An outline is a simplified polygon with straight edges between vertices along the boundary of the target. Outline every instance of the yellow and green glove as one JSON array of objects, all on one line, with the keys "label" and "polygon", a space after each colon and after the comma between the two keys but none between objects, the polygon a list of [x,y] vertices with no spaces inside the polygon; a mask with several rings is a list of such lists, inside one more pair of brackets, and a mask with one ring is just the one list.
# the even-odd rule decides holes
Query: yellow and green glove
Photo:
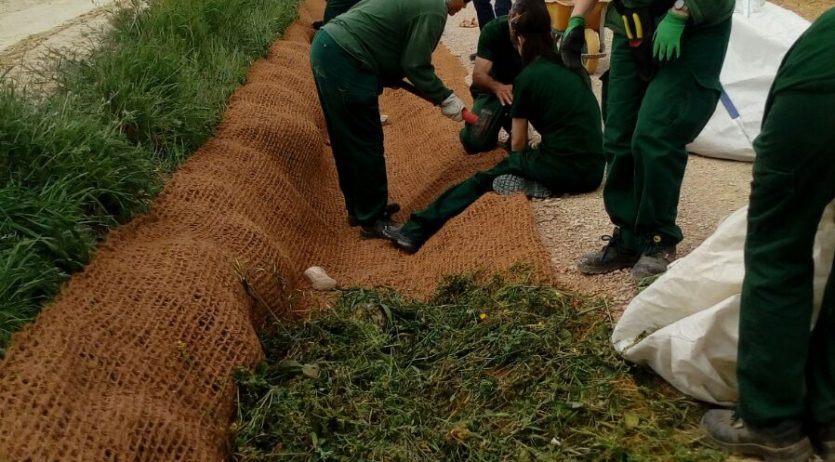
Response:
[{"label": "yellow and green glove", "polygon": [[671,61],[680,57],[681,51],[681,40],[688,18],[674,13],[668,12],[659,24],[655,32],[653,42],[653,58],[660,62],[667,61]]}]

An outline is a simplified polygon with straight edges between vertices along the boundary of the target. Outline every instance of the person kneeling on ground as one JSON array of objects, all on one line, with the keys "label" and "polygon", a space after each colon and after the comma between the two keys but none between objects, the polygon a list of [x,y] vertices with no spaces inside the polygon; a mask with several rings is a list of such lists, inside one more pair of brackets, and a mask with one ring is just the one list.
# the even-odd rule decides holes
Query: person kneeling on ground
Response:
[{"label": "person kneeling on ground", "polygon": [[477,55],[473,69],[471,92],[474,101],[473,112],[478,116],[487,118],[489,124],[477,130],[475,125],[466,124],[460,133],[460,139],[466,151],[471,154],[488,151],[496,147],[499,131],[503,127],[509,134],[511,130],[510,108],[513,101],[513,81],[519,74],[522,68],[521,58],[512,41],[507,16],[500,16],[487,24],[483,29],[479,38]]},{"label": "person kneeling on ground", "polygon": [[[486,192],[493,191],[502,194],[523,192],[532,197],[547,197],[555,194],[588,192],[596,189],[601,182],[605,163],[602,146],[602,128],[600,111],[587,74],[565,68],[554,51],[548,12],[542,0],[518,0],[512,7],[510,15],[511,32],[525,66],[513,85],[514,100],[511,112],[513,126],[512,150],[507,158],[490,170],[479,173],[446,191],[424,210],[412,214],[409,221],[403,226],[394,242],[396,246],[410,253],[418,250],[426,240],[441,228],[444,223],[464,210]],[[537,149],[528,148],[527,131],[528,120],[542,135],[542,140]]]},{"label": "person kneeling on ground", "polygon": [[831,112],[835,104],[835,8],[820,17],[788,52],[778,72],[766,103],[762,131],[754,144],[756,150],[745,247],[745,274],[741,294],[737,372],[739,400],[736,410],[711,410],[704,416],[702,425],[710,441],[734,453],[763,457],[767,460],[808,461],[812,453],[811,437],[824,461],[835,461],[835,271],[829,275],[818,319],[810,334],[813,316],[814,240],[824,209],[835,197],[835,129]]},{"label": "person kneeling on ground", "polygon": [[350,224],[360,224],[362,237],[392,239],[399,225],[389,218],[399,207],[395,204],[389,204],[382,128],[378,100],[385,82],[402,82],[404,75],[429,101],[441,106],[442,114],[456,121],[462,121],[464,104],[437,76],[431,61],[433,52],[440,40],[448,15],[455,15],[469,0],[364,0],[345,13],[334,18],[317,33],[311,46],[311,64],[319,98],[325,117],[341,189]]}]

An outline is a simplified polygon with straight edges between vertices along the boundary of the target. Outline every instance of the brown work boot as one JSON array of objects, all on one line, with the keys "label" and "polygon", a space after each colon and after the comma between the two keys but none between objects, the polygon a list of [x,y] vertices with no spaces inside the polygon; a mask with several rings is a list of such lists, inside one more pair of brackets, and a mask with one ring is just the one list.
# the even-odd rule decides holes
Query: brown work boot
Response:
[{"label": "brown work boot", "polygon": [[632,268],[632,275],[634,280],[638,282],[644,279],[663,274],[671,263],[676,259],[677,254],[675,245],[671,245],[665,244],[664,239],[660,236],[655,235],[652,244],[645,250]]},{"label": "brown work boot", "polygon": [[792,462],[807,462],[813,454],[811,442],[803,433],[801,423],[787,421],[777,426],[764,428],[752,428],[735,415],[733,410],[718,409],[709,411],[702,418],[701,426],[709,442],[735,455],[762,457],[767,462],[777,461]]},{"label": "brown work boot", "polygon": [[585,274],[603,274],[630,267],[634,265],[638,260],[640,256],[638,252],[625,247],[620,237],[620,229],[616,227],[611,236],[607,235],[600,237],[607,244],[598,251],[588,253],[584,255],[578,260],[577,265],[578,270]]}]

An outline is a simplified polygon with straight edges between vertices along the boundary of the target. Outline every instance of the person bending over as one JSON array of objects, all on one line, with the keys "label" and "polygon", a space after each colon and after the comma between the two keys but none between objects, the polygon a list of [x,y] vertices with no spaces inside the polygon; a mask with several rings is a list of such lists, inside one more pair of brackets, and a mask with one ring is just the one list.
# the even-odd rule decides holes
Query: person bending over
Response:
[{"label": "person bending over", "polygon": [[379,111],[378,97],[386,83],[395,84],[406,77],[425,98],[441,106],[442,114],[456,121],[462,120],[464,104],[436,75],[432,62],[432,54],[439,42],[446,23],[446,16],[456,14],[470,0],[364,0],[345,13],[334,18],[317,33],[311,47],[311,64],[318,95],[325,117],[337,170],[340,188],[343,194],[349,221],[361,225],[361,236],[368,238],[392,238],[399,225],[389,218],[395,204],[387,205],[388,192],[382,128]]},{"label": "person bending over", "polygon": [[[596,189],[601,182],[605,162],[602,147],[601,119],[597,101],[592,91],[588,75],[583,71],[573,71],[564,67],[554,50],[549,16],[543,0],[517,0],[511,9],[510,18],[511,32],[525,66],[513,84],[512,127],[512,149],[507,158],[490,170],[477,173],[472,177],[446,191],[424,210],[412,214],[409,220],[398,232],[393,244],[409,253],[415,252],[450,219],[459,214],[486,192],[493,191],[502,194],[523,192],[532,197],[546,197],[554,194],[587,192]],[[529,121],[543,137],[537,149],[528,148],[527,129]]]}]

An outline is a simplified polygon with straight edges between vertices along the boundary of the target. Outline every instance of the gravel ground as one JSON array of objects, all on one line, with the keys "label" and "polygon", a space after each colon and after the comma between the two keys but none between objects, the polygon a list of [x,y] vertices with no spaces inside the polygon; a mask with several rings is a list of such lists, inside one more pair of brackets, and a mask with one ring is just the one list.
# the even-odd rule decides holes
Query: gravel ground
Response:
[{"label": "gravel ground", "polygon": [[49,90],[51,86],[55,60],[65,56],[84,56],[97,46],[101,34],[107,27],[110,14],[118,3],[126,0],[0,0],[0,76],[4,82],[10,82],[36,90]]},{"label": "gravel ground", "polygon": [[835,0],[771,0],[771,2],[789,9],[811,21],[827,10],[831,8],[835,7]]},{"label": "gravel ground", "polygon": [[[534,217],[539,226],[542,240],[549,254],[556,273],[563,287],[589,294],[611,298],[613,312],[620,313],[635,295],[636,288],[628,271],[598,276],[586,276],[579,273],[574,265],[577,258],[586,252],[595,250],[603,245],[599,236],[611,233],[612,227],[604,209],[601,189],[594,193],[533,201]],[[685,239],[679,246],[679,256],[687,254],[711,234],[720,220],[735,210],[747,204],[751,174],[751,164],[706,158],[692,155],[685,176],[681,198],[679,223],[685,233]],[[468,70],[473,68],[468,56],[475,50],[479,28],[463,28],[460,24],[476,16],[471,4],[466,9],[450,18],[442,41],[458,57]],[[608,68],[608,62],[604,59],[597,74],[599,75]],[[600,80],[594,79],[596,93],[599,97]]]}]

